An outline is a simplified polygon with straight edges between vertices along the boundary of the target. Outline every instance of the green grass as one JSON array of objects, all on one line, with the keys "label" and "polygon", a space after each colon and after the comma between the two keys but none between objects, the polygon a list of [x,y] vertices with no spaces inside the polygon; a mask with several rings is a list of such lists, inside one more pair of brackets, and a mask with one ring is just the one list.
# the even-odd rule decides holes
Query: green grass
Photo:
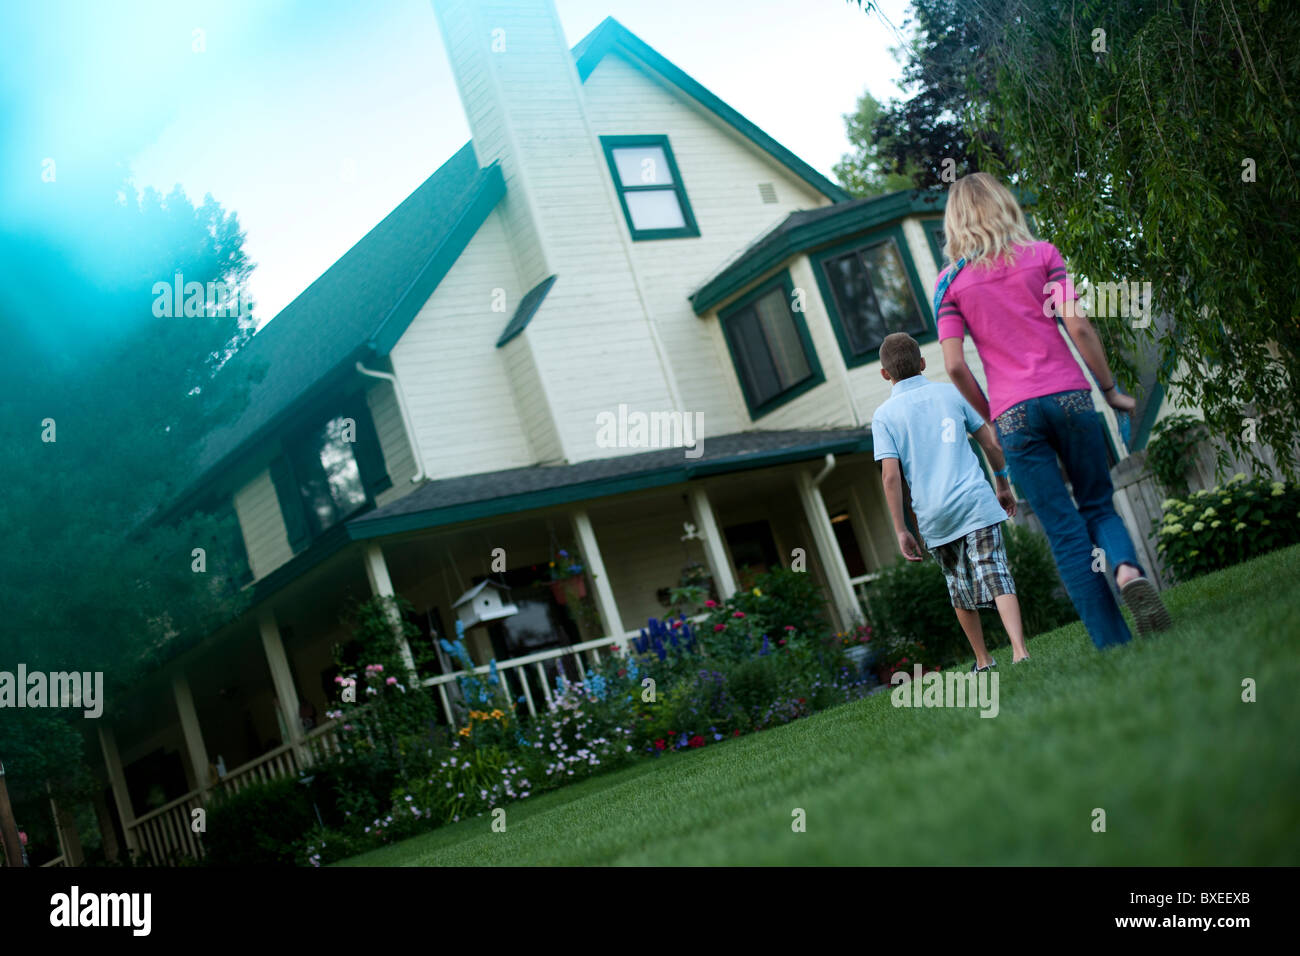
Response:
[{"label": "green grass", "polygon": [[[980,719],[977,710],[894,708],[886,692],[769,731],[644,763],[507,807],[507,831],[495,834],[486,815],[347,860],[343,865],[395,866],[585,864],[923,864],[1288,865],[1300,862],[1295,836],[1300,830],[1300,750],[1295,741],[1300,714],[1300,550],[1297,546],[1178,587],[1166,594],[1176,628],[1103,654],[1096,651],[1078,623],[1032,639],[1030,664],[1000,667],[1000,714]],[[791,832],[793,809],[806,810],[807,832]],[[1242,680],[1256,681],[1257,703],[1242,702]],[[1106,833],[1092,832],[1094,807],[1106,812]]]}]

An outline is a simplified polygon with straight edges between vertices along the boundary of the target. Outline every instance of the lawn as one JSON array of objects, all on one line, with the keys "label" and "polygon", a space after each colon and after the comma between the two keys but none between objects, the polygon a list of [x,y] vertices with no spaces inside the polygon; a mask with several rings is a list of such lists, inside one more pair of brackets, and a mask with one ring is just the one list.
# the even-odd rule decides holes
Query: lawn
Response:
[{"label": "lawn", "polygon": [[[493,832],[485,815],[347,860],[342,865],[389,866],[585,864],[678,865],[755,864],[918,864],[1293,865],[1300,861],[1300,749],[1294,740],[1300,721],[1300,546],[1179,586],[1165,595],[1176,622],[1173,630],[1101,655],[1078,623],[1032,639],[1029,664],[1000,663],[1000,712],[996,718],[979,718],[978,710],[894,708],[884,692],[769,731],[653,760],[507,807],[506,832]],[[1244,678],[1256,682],[1257,703],[1242,702]],[[806,832],[792,832],[792,811],[806,810]],[[1105,809],[1106,832],[1093,832],[1093,808]]]}]

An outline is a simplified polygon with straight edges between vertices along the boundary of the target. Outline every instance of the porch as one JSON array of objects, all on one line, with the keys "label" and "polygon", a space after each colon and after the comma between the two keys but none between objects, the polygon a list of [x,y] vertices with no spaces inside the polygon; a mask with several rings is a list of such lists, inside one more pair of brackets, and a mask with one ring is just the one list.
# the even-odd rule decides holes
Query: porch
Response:
[{"label": "porch", "polygon": [[[860,599],[879,568],[893,559],[893,538],[876,464],[867,451],[815,457],[525,511],[368,537],[350,543],[258,604],[243,618],[174,661],[128,702],[115,702],[98,731],[117,835],[125,851],[160,863],[203,856],[202,835],[191,828],[192,814],[219,792],[237,792],[251,783],[304,775],[323,757],[338,749],[337,723],[324,717],[337,705],[335,645],[347,648],[352,636],[343,621],[350,603],[398,594],[415,609],[411,621],[434,654],[418,673],[420,684],[438,700],[439,722],[451,731],[464,720],[457,699],[458,679],[467,673],[441,652],[439,638],[455,639],[455,603],[468,589],[488,578],[506,585],[517,614],[467,629],[464,641],[477,673],[487,672],[491,661],[521,721],[549,710],[558,677],[577,682],[607,655],[622,654],[649,618],[669,615],[668,594],[689,564],[703,565],[714,597],[723,598],[750,584],[755,574],[776,567],[801,567],[814,575],[827,598],[830,624],[842,630],[861,617]],[[550,557],[561,548],[581,556],[585,599],[550,588]]]}]

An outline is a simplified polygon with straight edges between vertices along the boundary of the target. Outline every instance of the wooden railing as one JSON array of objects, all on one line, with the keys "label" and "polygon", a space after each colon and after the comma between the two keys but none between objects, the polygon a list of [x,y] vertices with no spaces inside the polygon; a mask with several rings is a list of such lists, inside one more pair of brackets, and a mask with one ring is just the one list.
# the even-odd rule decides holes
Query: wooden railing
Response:
[{"label": "wooden railing", "polygon": [[[255,783],[301,775],[317,763],[340,750],[338,719],[311,730],[303,739],[300,751],[291,744],[283,744],[229,772],[213,788],[197,789],[136,819],[128,828],[135,836],[141,849],[155,865],[173,865],[180,857],[203,859],[204,851],[200,834],[192,831],[193,810],[204,807],[212,791],[236,793]],[[530,717],[539,716],[539,706],[550,711],[555,695],[546,667],[551,663],[570,681],[586,681],[587,665],[598,666],[604,655],[626,651],[639,630],[496,662],[495,666],[503,692],[518,714],[520,697]],[[491,664],[424,679],[421,684],[437,693],[449,726],[457,726],[461,720],[452,704],[452,693],[459,679],[470,674],[483,675],[490,672]],[[540,696],[528,678],[530,668],[540,688]]]},{"label": "wooden railing", "polygon": [[850,578],[850,584],[858,601],[859,605],[867,619],[871,619],[868,596],[871,584],[880,577],[880,573],[876,572]]}]

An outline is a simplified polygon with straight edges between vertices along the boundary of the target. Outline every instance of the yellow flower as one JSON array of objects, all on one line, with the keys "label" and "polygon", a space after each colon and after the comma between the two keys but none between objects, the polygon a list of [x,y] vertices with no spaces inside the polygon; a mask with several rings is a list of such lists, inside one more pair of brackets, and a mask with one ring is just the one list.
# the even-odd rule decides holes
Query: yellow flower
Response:
[{"label": "yellow flower", "polygon": [[469,736],[471,732],[470,727],[465,727],[459,730],[459,736]]},{"label": "yellow flower", "polygon": [[761,597],[762,593],[759,588],[755,587],[752,591],[753,595],[756,596]]},{"label": "yellow flower", "polygon": [[491,717],[495,719],[499,719],[505,716],[503,712],[499,709],[494,709],[491,713]]}]

